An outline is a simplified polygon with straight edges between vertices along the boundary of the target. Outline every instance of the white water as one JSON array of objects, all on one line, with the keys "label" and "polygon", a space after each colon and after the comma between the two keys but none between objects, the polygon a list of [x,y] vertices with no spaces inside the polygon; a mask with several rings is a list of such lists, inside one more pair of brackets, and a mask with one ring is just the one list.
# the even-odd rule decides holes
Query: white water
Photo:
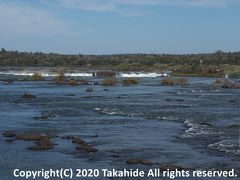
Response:
[{"label": "white water", "polygon": [[[34,73],[32,72],[16,71],[11,71],[7,72],[0,72],[0,75],[7,75],[22,76],[33,76],[35,72]],[[65,73],[65,76],[76,77],[90,77],[94,75],[91,73]],[[40,74],[44,77],[52,77],[60,75],[56,73],[44,72],[36,72]]]},{"label": "white water", "polygon": [[[152,72],[154,73],[135,72],[130,72],[132,73],[119,73],[115,76],[119,77],[128,78],[134,77],[138,78],[142,78],[146,77],[147,78],[164,77],[168,76],[168,74],[164,73],[158,73]],[[35,72],[25,71],[9,71],[5,72],[0,72],[0,75],[7,75],[24,76],[33,76]],[[65,76],[74,77],[90,77],[94,76],[95,73],[87,72],[79,72],[75,73],[65,73]],[[57,73],[45,72],[37,72],[38,73],[42,75],[44,77],[51,77],[58,76],[58,74]]]},{"label": "white water", "polygon": [[130,73],[120,73],[119,72],[118,77],[123,77],[127,78],[134,77],[153,77],[151,78],[156,77],[164,77],[169,76],[165,73],[154,73],[156,72],[152,73],[136,72],[132,72]]}]

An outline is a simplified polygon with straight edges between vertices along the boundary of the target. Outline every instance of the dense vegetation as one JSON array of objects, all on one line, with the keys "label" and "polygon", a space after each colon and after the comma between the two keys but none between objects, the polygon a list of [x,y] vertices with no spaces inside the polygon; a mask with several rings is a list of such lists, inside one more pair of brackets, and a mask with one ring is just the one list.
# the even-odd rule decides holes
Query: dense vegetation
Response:
[{"label": "dense vegetation", "polygon": [[227,53],[220,51],[214,53],[208,54],[199,54],[179,55],[157,54],[128,54],[106,55],[65,55],[49,53],[49,54],[39,52],[37,53],[31,53],[12,51],[7,51],[3,48],[0,52],[0,65],[3,66],[43,66],[47,67],[64,66],[75,66],[73,67],[80,66],[78,67],[87,66],[97,67],[102,66],[117,66],[120,68],[126,68],[146,66],[148,67],[153,66],[158,66],[162,64],[171,64],[178,65],[176,64],[187,65],[198,65],[202,60],[202,64],[209,65],[218,65],[225,64],[236,65],[240,65],[240,52],[231,53]]},{"label": "dense vegetation", "polygon": [[[3,48],[0,52],[0,66],[8,66],[31,67],[47,67],[82,68],[83,70],[96,69],[107,69],[115,71],[153,71],[171,70],[174,75],[178,75],[180,76],[184,75],[195,76],[210,76],[219,77],[226,73],[236,76],[240,76],[240,52],[227,52],[218,51],[214,53],[204,54],[170,55],[172,54],[126,54],[104,55],[66,55],[50,53],[43,53],[39,52],[35,53],[28,52],[7,51]],[[105,73],[100,76],[105,76]]]}]

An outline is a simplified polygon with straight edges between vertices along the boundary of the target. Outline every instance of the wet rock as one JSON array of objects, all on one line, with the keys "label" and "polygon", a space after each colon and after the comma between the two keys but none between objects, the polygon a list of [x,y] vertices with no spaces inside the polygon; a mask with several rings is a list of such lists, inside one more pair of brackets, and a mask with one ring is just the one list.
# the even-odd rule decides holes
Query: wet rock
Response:
[{"label": "wet rock", "polygon": [[153,165],[153,163],[147,160],[142,160],[141,163],[143,165]]},{"label": "wet rock", "polygon": [[98,150],[94,148],[90,145],[88,144],[83,140],[79,137],[74,136],[70,135],[65,135],[67,136],[63,136],[62,139],[72,140],[73,145],[74,144],[77,144],[76,148],[74,149],[79,150],[83,150],[89,153],[92,153],[98,151]]},{"label": "wet rock", "polygon": [[228,85],[223,85],[222,88],[227,89],[231,87]]},{"label": "wet rock", "polygon": [[240,126],[240,125],[234,124],[227,127],[232,128],[239,128]]},{"label": "wet rock", "polygon": [[80,85],[89,85],[89,80],[85,79],[77,79],[77,81],[78,81]]},{"label": "wet rock", "polygon": [[167,98],[166,101],[170,101],[183,102],[185,100],[183,99],[173,99]]},{"label": "wet rock", "polygon": [[23,98],[28,98],[29,99],[36,98],[36,96],[34,95],[25,93],[22,97]]},{"label": "wet rock", "polygon": [[73,86],[77,86],[78,84],[79,83],[75,80],[73,79],[70,79],[67,83],[68,85]]},{"label": "wet rock", "polygon": [[162,168],[159,168],[163,171],[167,171],[170,170],[168,171],[182,170],[184,169],[182,166],[169,164],[166,164],[160,167]]},{"label": "wet rock", "polygon": [[176,101],[181,102],[185,101],[182,99],[176,99]]},{"label": "wet rock", "polygon": [[63,96],[75,96],[75,94],[66,94]]},{"label": "wet rock", "polygon": [[70,140],[74,138],[74,136],[72,135],[64,135],[66,136],[62,136],[61,139],[65,139]]},{"label": "wet rock", "polygon": [[6,80],[2,80],[3,84],[5,85],[9,85],[13,83],[14,81],[15,80],[7,79]]},{"label": "wet rock", "polygon": [[56,133],[52,132],[51,132],[47,132],[46,135],[47,138],[59,138],[58,134],[57,136]]},{"label": "wet rock", "polygon": [[92,96],[85,96],[81,97],[84,98],[89,99],[87,98],[92,98]]},{"label": "wet rock", "polygon": [[211,127],[213,127],[213,125],[209,123],[200,122],[202,123],[199,124]]},{"label": "wet rock", "polygon": [[54,146],[50,141],[50,137],[41,135],[37,133],[30,133],[18,134],[18,135],[13,132],[9,131],[4,133],[3,133],[5,137],[16,137],[13,139],[7,139],[4,141],[8,142],[12,142],[18,140],[31,141],[35,141],[36,143],[37,144],[33,146],[28,149],[35,150],[45,150],[54,148]]},{"label": "wet rock", "polygon": [[136,164],[149,165],[153,165],[153,163],[147,160],[141,159],[129,159],[125,162],[128,164]]},{"label": "wet rock", "polygon": [[92,135],[91,137],[95,138],[100,136],[96,135]]},{"label": "wet rock", "polygon": [[46,120],[51,117],[54,117],[56,115],[52,112],[44,112],[46,113],[42,113],[41,116],[37,117],[33,117],[34,119],[41,120]]},{"label": "wet rock", "polygon": [[46,150],[53,149],[54,147],[54,146],[50,140],[50,139],[46,137],[41,139],[40,139],[36,141],[36,145],[29,148],[29,149],[34,150]]},{"label": "wet rock", "polygon": [[8,84],[15,82],[13,81],[15,80],[9,79],[5,79],[1,81]]},{"label": "wet rock", "polygon": [[93,92],[93,89],[90,87],[86,89],[86,92]]},{"label": "wet rock", "polygon": [[45,120],[49,118],[49,115],[42,115],[40,118],[40,119]]},{"label": "wet rock", "polygon": [[234,80],[226,79],[217,79],[213,82],[213,86],[215,87],[219,87],[229,89],[229,88],[234,89],[240,89],[240,83],[238,82],[232,81]]},{"label": "wet rock", "polygon": [[30,133],[28,134],[22,134],[16,135],[16,139],[19,140],[29,141],[40,140],[46,137],[36,133]]},{"label": "wet rock", "polygon": [[112,154],[111,157],[116,158],[120,158],[120,155],[114,154]]},{"label": "wet rock", "polygon": [[42,120],[46,120],[51,116],[47,115],[43,115],[39,117],[34,117],[34,119]]},{"label": "wet rock", "polygon": [[81,144],[77,146],[76,149],[77,150],[83,150],[90,153],[95,152],[99,151],[98,150],[87,144]]},{"label": "wet rock", "polygon": [[17,140],[15,139],[7,139],[4,141],[11,143]]},{"label": "wet rock", "polygon": [[11,138],[16,136],[17,135],[13,132],[11,131],[7,131],[3,133],[4,138],[5,137],[7,137]]},{"label": "wet rock", "polygon": [[86,142],[85,141],[78,137],[73,137],[72,139],[72,143],[78,144],[82,144]]}]

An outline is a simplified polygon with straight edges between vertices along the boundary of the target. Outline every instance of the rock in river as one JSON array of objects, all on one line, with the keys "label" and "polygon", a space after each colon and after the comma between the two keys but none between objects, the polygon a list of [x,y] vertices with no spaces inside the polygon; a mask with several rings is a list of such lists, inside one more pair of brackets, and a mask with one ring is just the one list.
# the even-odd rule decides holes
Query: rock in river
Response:
[{"label": "rock in river", "polygon": [[16,136],[17,135],[13,132],[11,131],[7,131],[3,133],[4,138],[5,137],[7,137],[11,138]]},{"label": "rock in river", "polygon": [[153,163],[147,160],[141,159],[129,159],[125,162],[128,164],[136,164],[149,165],[153,165]]}]

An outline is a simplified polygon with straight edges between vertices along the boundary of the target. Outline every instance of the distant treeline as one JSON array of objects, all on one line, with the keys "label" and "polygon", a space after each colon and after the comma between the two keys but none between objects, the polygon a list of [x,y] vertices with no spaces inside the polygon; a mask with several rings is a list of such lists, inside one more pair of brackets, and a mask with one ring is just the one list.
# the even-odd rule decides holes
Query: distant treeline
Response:
[{"label": "distant treeline", "polygon": [[35,53],[31,53],[14,51],[6,51],[5,49],[1,49],[0,54],[0,66],[13,66],[50,67],[60,66],[71,67],[94,67],[125,66],[129,65],[149,67],[155,66],[159,64],[180,65],[199,65],[200,63],[204,65],[219,65],[223,64],[236,65],[240,65],[240,52],[229,53],[218,51],[214,53],[204,54],[193,54],[181,55],[159,54],[126,54],[104,55],[65,55],[50,53],[43,53],[39,52]]}]

